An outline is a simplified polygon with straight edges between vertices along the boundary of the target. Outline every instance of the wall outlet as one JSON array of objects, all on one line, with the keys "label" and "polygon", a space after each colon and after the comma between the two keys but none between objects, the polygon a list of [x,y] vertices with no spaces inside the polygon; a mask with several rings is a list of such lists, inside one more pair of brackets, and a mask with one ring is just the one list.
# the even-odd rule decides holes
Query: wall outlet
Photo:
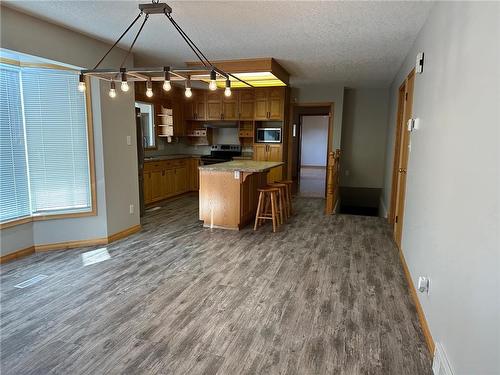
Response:
[{"label": "wall outlet", "polygon": [[130,214],[134,214],[134,206],[132,203],[129,207],[129,212]]},{"label": "wall outlet", "polygon": [[422,276],[420,276],[418,280],[418,286],[417,288],[419,292],[429,294],[430,285],[430,281],[429,278]]},{"label": "wall outlet", "polygon": [[131,137],[129,134],[126,138],[127,144],[128,145],[130,146],[132,144]]}]

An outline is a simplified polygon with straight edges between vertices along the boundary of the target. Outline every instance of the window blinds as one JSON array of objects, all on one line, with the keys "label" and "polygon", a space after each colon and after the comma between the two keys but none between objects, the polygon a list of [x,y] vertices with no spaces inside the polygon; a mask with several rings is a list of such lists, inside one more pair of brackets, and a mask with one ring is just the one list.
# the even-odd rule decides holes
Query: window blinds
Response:
[{"label": "window blinds", "polygon": [[71,71],[36,68],[22,68],[21,77],[24,108],[24,115],[29,172],[29,177],[31,197],[31,208],[33,213],[40,213],[48,211],[61,210],[87,209],[91,208],[91,201],[87,133],[87,124],[84,94],[78,91],[78,75]]},{"label": "window blinds", "polygon": [[25,146],[20,83],[20,69],[16,67],[0,64],[0,180],[0,221],[4,221],[16,218],[30,215],[30,205]]}]

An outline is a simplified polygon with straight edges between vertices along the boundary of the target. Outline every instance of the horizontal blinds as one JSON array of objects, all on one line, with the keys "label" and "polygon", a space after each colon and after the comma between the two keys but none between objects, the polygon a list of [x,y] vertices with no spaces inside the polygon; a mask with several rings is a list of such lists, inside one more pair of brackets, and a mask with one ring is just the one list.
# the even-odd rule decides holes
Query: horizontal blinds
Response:
[{"label": "horizontal blinds", "polygon": [[85,95],[78,91],[78,75],[70,71],[35,68],[23,68],[21,73],[27,148],[31,194],[32,212],[37,213],[46,211],[74,209],[86,209],[91,207],[88,149],[85,101]]},{"label": "horizontal blinds", "polygon": [[20,69],[16,67],[0,64],[0,157],[1,161],[0,172],[0,221],[4,221],[30,215],[29,187],[28,184],[27,169],[23,123],[20,78]]}]

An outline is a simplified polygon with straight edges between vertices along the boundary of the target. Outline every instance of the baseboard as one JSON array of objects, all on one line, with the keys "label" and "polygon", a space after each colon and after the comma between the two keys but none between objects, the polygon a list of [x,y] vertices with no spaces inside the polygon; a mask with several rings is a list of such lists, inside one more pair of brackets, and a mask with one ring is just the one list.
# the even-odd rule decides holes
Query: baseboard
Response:
[{"label": "baseboard", "polygon": [[387,218],[388,214],[383,197],[382,195],[380,198],[380,205],[379,205],[381,213],[381,217],[386,218]]},{"label": "baseboard", "polygon": [[0,257],[0,263],[4,263],[16,259],[30,255],[36,252],[44,252],[60,250],[64,250],[85,247],[104,245],[111,243],[129,236],[141,230],[141,225],[139,224],[116,233],[107,237],[84,240],[70,241],[55,243],[36,245],[4,255]]},{"label": "baseboard", "polygon": [[433,339],[423,310],[419,300],[406,262],[402,250],[398,249],[400,259],[408,285],[409,285],[410,293],[416,307],[417,313],[424,335],[425,340],[430,353],[433,355],[435,348],[435,344]]},{"label": "baseboard", "polygon": [[300,168],[304,168],[319,169],[325,169],[327,168],[326,164],[325,166],[319,165],[301,165]]},{"label": "baseboard", "polygon": [[107,243],[110,243],[119,240],[135,233],[139,232],[142,228],[140,224],[139,224],[132,227],[126,229],[122,231],[116,233],[112,235],[107,237]]},{"label": "baseboard", "polygon": [[34,253],[35,253],[35,248],[34,246],[30,246],[30,247],[23,249],[1,256],[0,257],[0,264],[30,255]]}]

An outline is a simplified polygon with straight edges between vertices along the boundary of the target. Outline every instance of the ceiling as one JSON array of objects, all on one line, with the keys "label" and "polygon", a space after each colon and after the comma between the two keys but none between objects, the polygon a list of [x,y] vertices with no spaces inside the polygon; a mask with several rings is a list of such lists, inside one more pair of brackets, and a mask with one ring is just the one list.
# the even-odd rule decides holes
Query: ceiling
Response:
[{"label": "ceiling", "polygon": [[[174,18],[210,60],[264,57],[275,57],[291,75],[291,86],[339,83],[352,87],[389,87],[434,3],[426,2],[317,2],[272,1],[230,2],[208,1],[166,1],[172,8]],[[111,43],[115,41],[139,12],[136,1],[1,1],[6,5],[32,15]],[[137,66],[179,65],[186,61],[194,61],[195,57],[167,19],[161,15],[152,15],[148,21],[134,49]],[[127,48],[133,38],[132,33],[120,46]]]}]

